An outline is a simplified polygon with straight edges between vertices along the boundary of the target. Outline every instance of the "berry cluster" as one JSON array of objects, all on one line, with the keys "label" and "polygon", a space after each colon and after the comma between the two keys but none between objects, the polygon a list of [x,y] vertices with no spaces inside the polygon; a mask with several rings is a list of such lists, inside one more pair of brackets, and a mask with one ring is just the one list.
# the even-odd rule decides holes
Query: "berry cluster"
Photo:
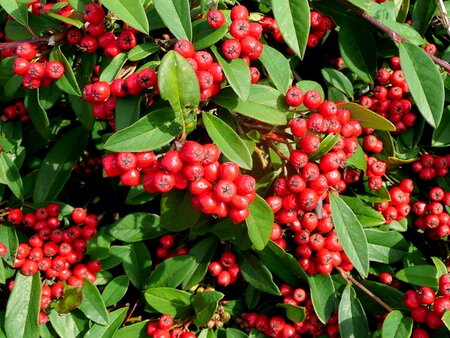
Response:
[{"label": "berry cluster", "polygon": [[192,195],[192,203],[195,208],[207,214],[222,218],[228,215],[232,221],[238,223],[244,221],[249,215],[248,205],[253,201],[256,195],[256,182],[252,176],[240,174],[239,166],[233,162],[219,163],[220,151],[218,147],[213,144],[202,145],[194,141],[186,141],[179,150],[170,150],[158,159],[152,152],[147,152],[134,154],[129,152],[108,154],[103,159],[103,164],[106,174],[111,177],[120,175],[121,182],[125,185],[135,186],[141,183],[141,171],[144,176],[142,180],[142,184],[145,190],[150,193],[163,193],[168,192],[176,188],[181,190],[188,189]]},{"label": "berry cluster", "polygon": [[216,277],[216,283],[222,286],[227,286],[233,283],[238,279],[240,270],[239,266],[236,262],[236,258],[234,254],[230,251],[225,251],[222,255],[218,261],[212,261],[209,265],[208,270],[212,276]]},{"label": "berry cluster", "polygon": [[424,231],[427,231],[428,236],[432,239],[439,239],[450,234],[450,216],[445,210],[445,206],[450,206],[450,192],[446,192],[440,187],[433,187],[429,192],[428,196],[430,201],[429,202],[421,201],[415,201],[411,207],[412,211],[417,217],[414,223],[416,227]]},{"label": "berry cluster", "polygon": [[14,118],[20,119],[21,122],[25,122],[29,121],[29,118],[28,111],[23,101],[20,101],[8,106],[3,109],[3,113],[1,117],[2,121],[6,121],[16,119]]},{"label": "berry cluster", "polygon": [[424,181],[428,181],[436,177],[436,176],[441,177],[447,176],[449,171],[450,155],[440,156],[434,156],[430,154],[424,154],[419,160],[412,163],[411,167],[414,172],[419,175],[419,178]]},{"label": "berry cluster", "polygon": [[187,254],[188,251],[186,247],[180,247],[174,250],[169,250],[173,248],[174,244],[174,237],[172,234],[168,234],[159,238],[159,245],[156,249],[156,257],[160,258],[161,259],[167,259],[176,256]]},{"label": "berry cluster", "polygon": [[366,160],[367,166],[366,175],[368,178],[368,187],[373,190],[380,190],[383,186],[383,179],[382,179],[385,174],[386,170],[386,163],[377,159],[377,158],[370,156],[366,156]]},{"label": "berry cluster", "polygon": [[[426,324],[431,329],[437,329],[445,326],[441,318],[446,311],[450,310],[450,274],[444,274],[439,279],[439,290],[436,292],[429,287],[425,286],[420,287],[418,290],[409,290],[404,293],[404,303],[410,310],[411,317],[417,324]],[[422,335],[416,337],[428,337],[428,333],[423,329],[421,330]]]},{"label": "berry cluster", "polygon": [[158,321],[153,322],[149,322],[147,326],[147,332],[148,336],[155,338],[196,338],[197,336],[191,332],[185,331],[180,327],[174,327],[174,320],[172,316],[165,314],[160,317]]},{"label": "berry cluster", "polygon": [[390,69],[386,68],[381,68],[377,71],[375,79],[378,83],[369,94],[361,97],[359,99],[361,105],[374,111],[391,121],[395,125],[396,129],[395,133],[402,133],[409,127],[413,126],[416,120],[417,116],[411,112],[412,104],[408,97],[409,90],[403,73],[401,69],[399,57],[392,57],[389,61]]},{"label": "berry cluster", "polygon": [[101,175],[101,165],[102,163],[101,158],[89,155],[85,157],[80,161],[76,163],[73,170],[76,175],[82,176],[86,176],[95,175],[100,173]]},{"label": "berry cluster", "polygon": [[400,221],[406,217],[409,213],[411,209],[410,202],[411,194],[414,188],[413,185],[413,181],[410,179],[404,179],[398,185],[393,187],[389,189],[390,201],[388,202],[383,202],[375,203],[375,209],[382,213],[385,219],[385,224],[390,224],[393,220]]},{"label": "berry cluster", "polygon": [[28,42],[23,42],[17,46],[15,53],[18,57],[14,59],[13,70],[14,74],[22,76],[22,87],[35,90],[41,86],[49,86],[64,75],[65,69],[61,63],[57,61],[48,61],[45,57],[40,57],[40,59],[35,59],[38,54],[38,48],[34,45]]}]

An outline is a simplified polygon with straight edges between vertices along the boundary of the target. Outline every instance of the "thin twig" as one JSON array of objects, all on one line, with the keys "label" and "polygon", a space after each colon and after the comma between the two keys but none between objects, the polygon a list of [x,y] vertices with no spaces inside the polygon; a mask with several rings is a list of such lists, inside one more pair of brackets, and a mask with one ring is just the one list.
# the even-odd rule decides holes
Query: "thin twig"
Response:
[{"label": "thin twig", "polygon": [[16,41],[6,42],[0,43],[0,51],[3,50],[12,48],[16,48],[19,45],[25,42],[28,42],[34,44],[46,44],[50,41],[50,37],[33,37],[28,40]]},{"label": "thin twig", "polygon": [[129,320],[132,316],[133,314],[140,302],[140,301],[139,297],[133,305],[131,309],[130,309],[126,318],[122,323],[122,326],[124,326]]},{"label": "thin twig", "polygon": [[350,274],[345,272],[342,268],[338,267],[337,268],[337,269],[343,278],[357,286],[363,291],[370,297],[378,303],[388,311],[390,312],[394,310],[393,309],[377,296],[374,294],[359,282],[355,279]]}]

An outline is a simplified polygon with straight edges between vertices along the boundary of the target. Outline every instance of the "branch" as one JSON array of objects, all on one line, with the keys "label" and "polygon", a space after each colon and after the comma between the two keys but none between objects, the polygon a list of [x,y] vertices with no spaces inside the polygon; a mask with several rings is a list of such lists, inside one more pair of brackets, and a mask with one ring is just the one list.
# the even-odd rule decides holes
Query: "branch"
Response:
[{"label": "branch", "polygon": [[[388,35],[392,41],[397,42],[408,42],[408,39],[407,39],[390,28],[361,9],[350,3],[346,0],[333,0],[340,4],[354,13],[360,17],[364,19]],[[434,63],[440,66],[448,73],[450,73],[450,64],[447,62],[433,55],[430,56]],[[446,17],[448,21],[448,16],[446,16]]]}]

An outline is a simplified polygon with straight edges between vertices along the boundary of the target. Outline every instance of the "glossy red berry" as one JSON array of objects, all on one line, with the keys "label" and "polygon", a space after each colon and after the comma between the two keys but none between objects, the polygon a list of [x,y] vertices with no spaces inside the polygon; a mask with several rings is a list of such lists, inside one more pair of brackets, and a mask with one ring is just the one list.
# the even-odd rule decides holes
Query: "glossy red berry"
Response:
[{"label": "glossy red berry", "polygon": [[222,11],[218,10],[212,10],[207,13],[207,22],[209,26],[216,29],[222,26],[225,22],[225,17]]}]

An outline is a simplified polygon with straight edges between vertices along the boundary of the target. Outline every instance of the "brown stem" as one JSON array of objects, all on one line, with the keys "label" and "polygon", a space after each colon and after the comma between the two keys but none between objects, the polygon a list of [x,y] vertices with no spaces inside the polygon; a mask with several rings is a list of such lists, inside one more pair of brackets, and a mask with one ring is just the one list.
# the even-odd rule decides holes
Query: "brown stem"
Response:
[{"label": "brown stem", "polygon": [[140,301],[139,297],[135,302],[132,307],[129,311],[125,320],[123,321],[122,326],[124,326],[129,320],[132,316],[133,314],[140,302]]},{"label": "brown stem", "polygon": [[[395,42],[408,42],[408,39],[407,39],[390,28],[361,9],[345,0],[333,0],[340,4],[354,13],[360,17],[364,19],[385,33]],[[450,73],[450,64],[447,62],[431,54],[430,57],[433,61],[435,63],[443,68],[446,72]]]},{"label": "brown stem", "polygon": [[49,42],[50,38],[50,37],[33,37],[28,40],[16,41],[6,42],[0,43],[0,50],[10,49],[11,48],[15,48],[19,45],[25,42],[29,42],[33,44],[46,44]]},{"label": "brown stem", "polygon": [[267,140],[266,142],[263,142],[272,149],[279,157],[285,161],[289,162],[289,158],[287,157],[283,154],[281,152],[271,141]]},{"label": "brown stem", "polygon": [[392,313],[393,309],[377,296],[374,294],[359,282],[355,279],[350,274],[345,272],[342,268],[338,267],[337,268],[337,269],[343,278],[357,286],[363,291],[370,297],[378,303],[388,311]]}]

